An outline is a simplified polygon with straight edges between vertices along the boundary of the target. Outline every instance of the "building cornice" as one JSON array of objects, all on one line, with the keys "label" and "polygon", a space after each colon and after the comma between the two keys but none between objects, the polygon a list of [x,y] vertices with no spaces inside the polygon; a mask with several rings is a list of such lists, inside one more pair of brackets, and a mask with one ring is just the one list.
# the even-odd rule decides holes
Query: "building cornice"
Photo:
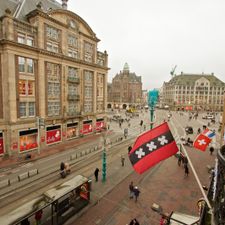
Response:
[{"label": "building cornice", "polygon": [[1,39],[0,42],[1,45],[11,45],[16,47],[25,48],[40,54],[49,56],[57,58],[61,60],[63,60],[63,59],[68,61],[77,63],[82,65],[89,66],[100,69],[109,70],[110,68],[102,66],[101,66],[97,64],[86,62],[82,60],[73,58],[62,54],[58,53],[51,52],[44,49],[40,49],[36,47],[32,46],[30,46],[22,44],[12,41],[4,39]]}]

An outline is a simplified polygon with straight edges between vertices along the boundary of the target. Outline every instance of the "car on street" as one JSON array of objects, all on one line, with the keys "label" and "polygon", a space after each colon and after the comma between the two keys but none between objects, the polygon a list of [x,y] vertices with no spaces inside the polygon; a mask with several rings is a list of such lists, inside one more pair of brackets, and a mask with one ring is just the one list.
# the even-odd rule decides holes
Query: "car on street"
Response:
[{"label": "car on street", "polygon": [[191,126],[187,126],[186,128],[185,126],[185,132],[188,134],[193,134],[193,128]]},{"label": "car on street", "polygon": [[211,119],[215,120],[215,116],[213,115],[204,115],[203,114],[202,119],[210,119],[213,120]]}]

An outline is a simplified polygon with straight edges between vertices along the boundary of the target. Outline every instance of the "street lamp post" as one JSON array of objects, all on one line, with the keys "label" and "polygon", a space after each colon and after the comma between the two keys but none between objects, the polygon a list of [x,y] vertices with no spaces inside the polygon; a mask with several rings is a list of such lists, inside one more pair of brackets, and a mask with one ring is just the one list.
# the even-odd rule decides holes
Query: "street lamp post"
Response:
[{"label": "street lamp post", "polygon": [[107,132],[103,137],[103,144],[102,159],[102,182],[105,182],[106,180],[106,171],[107,167],[106,156],[106,140]]}]

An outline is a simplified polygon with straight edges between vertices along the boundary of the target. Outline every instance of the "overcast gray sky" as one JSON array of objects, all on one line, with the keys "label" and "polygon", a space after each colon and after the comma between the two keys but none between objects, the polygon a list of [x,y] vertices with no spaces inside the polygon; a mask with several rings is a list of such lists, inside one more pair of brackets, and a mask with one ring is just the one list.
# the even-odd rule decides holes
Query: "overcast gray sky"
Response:
[{"label": "overcast gray sky", "polygon": [[98,47],[99,51],[107,50],[109,57],[109,65],[110,69],[108,75],[110,83],[116,73],[123,69],[126,61],[130,67],[130,71],[142,76],[143,88],[148,89],[161,87],[164,81],[170,80],[170,71],[177,64],[176,74],[180,74],[181,70],[185,73],[214,73],[220,80],[225,81],[225,0],[110,0],[68,0],[68,9],[74,12],[83,18],[90,26],[100,40]]}]

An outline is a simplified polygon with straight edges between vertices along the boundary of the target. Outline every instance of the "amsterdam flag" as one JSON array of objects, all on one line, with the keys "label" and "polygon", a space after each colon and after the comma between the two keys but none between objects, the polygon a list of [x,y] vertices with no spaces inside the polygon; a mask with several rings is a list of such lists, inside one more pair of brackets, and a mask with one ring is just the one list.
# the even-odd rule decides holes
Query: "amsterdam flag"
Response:
[{"label": "amsterdam flag", "polygon": [[167,123],[166,122],[142,134],[137,138],[135,143],[132,149],[128,154],[135,171],[140,174],[141,174],[154,165],[163,160],[177,153],[178,149],[178,148],[170,130]]}]

